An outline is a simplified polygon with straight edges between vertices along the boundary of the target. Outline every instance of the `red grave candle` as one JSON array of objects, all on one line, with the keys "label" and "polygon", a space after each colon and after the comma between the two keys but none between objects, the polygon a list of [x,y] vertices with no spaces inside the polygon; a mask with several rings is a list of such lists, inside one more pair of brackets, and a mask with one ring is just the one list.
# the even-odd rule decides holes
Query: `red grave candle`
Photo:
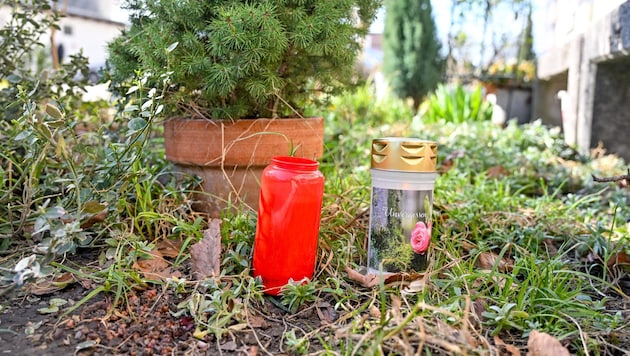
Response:
[{"label": "red grave candle", "polygon": [[308,159],[293,157],[274,157],[270,165],[265,168],[262,174],[257,226],[253,254],[253,275],[261,277],[267,294],[277,295],[282,287],[292,279],[296,281],[313,276],[317,253],[317,249],[324,184],[324,176],[318,169],[318,162]]}]

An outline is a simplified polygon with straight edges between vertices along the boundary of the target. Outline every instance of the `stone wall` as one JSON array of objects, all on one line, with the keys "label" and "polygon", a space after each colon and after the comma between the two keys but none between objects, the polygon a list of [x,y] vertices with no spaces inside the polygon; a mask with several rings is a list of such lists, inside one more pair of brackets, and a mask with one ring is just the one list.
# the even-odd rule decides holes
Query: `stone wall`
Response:
[{"label": "stone wall", "polygon": [[496,90],[497,104],[505,111],[507,120],[514,119],[520,124],[528,123],[532,121],[532,90],[528,88],[504,87],[506,88],[500,88]]},{"label": "stone wall", "polygon": [[598,65],[595,86],[591,138],[591,147],[600,144],[610,152],[618,154],[630,163],[630,59],[624,58],[613,61],[603,62]]},{"label": "stone wall", "polygon": [[[559,90],[566,90],[569,103],[563,110],[563,128],[566,143],[577,147],[580,152],[586,153],[601,142],[608,151],[619,155],[630,161],[630,146],[627,142],[630,135],[630,50],[630,1],[626,1],[588,25],[584,32],[575,34],[564,42],[540,55],[538,63],[538,91],[535,95],[535,117],[541,117],[556,110],[558,103],[552,101]],[[566,80],[562,77],[566,72]],[[547,121],[557,121],[555,118]]]},{"label": "stone wall", "polygon": [[534,114],[534,119],[540,119],[545,125],[562,127],[561,105],[560,100],[557,96],[558,91],[567,90],[567,81],[568,75],[567,70],[561,73],[537,82],[534,88],[533,108]]}]

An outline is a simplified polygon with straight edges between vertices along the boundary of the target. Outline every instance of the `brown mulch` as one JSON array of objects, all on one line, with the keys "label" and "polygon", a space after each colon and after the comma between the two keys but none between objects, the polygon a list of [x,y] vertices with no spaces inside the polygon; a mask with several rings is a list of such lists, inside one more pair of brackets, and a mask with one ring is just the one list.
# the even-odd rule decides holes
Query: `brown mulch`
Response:
[{"label": "brown mulch", "polygon": [[[173,289],[159,286],[149,286],[142,290],[133,290],[123,294],[124,298],[114,307],[114,292],[96,294],[67,316],[64,312],[90,294],[97,286],[78,282],[71,283],[65,288],[41,295],[30,294],[24,291],[10,296],[0,298],[0,354],[50,356],[65,355],[185,355],[210,354],[237,355],[280,354],[287,353],[282,337],[287,328],[298,327],[308,332],[324,324],[313,308],[292,315],[279,308],[277,298],[268,296],[258,315],[265,320],[255,326],[230,330],[219,341],[211,333],[199,338],[193,337],[196,327],[194,319],[178,309],[177,305],[187,298],[186,294],[176,295]],[[57,313],[42,313],[42,308],[49,307],[52,298],[68,301]],[[79,256],[79,259],[89,259],[91,256]],[[314,343],[310,343],[314,347],[322,348]]]}]

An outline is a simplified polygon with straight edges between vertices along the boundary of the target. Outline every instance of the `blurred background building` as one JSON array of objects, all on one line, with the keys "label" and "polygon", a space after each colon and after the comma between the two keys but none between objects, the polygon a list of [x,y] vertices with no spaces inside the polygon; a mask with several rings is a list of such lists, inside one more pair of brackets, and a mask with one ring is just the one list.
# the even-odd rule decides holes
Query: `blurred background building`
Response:
[{"label": "blurred background building", "polygon": [[[70,56],[81,51],[89,61],[91,79],[95,80],[98,75],[98,70],[104,66],[107,56],[107,43],[113,39],[127,25],[127,15],[121,8],[121,0],[60,0],[50,3],[54,10],[61,12],[63,16],[59,22],[60,29],[52,31],[52,44],[55,48],[61,63],[67,62]],[[0,24],[5,23],[10,17],[11,8],[6,4],[0,11]],[[51,37],[48,33],[41,40],[46,46],[46,58],[50,58],[51,44]]]},{"label": "blurred background building", "polygon": [[574,144],[584,153],[601,142],[608,150],[630,160],[630,142],[625,135],[630,135],[630,22],[630,2],[619,0],[551,0],[545,2],[545,6],[537,23],[541,28],[539,39],[540,51],[537,62],[537,80],[534,92],[534,116],[542,118],[544,122],[562,126],[567,143]]}]

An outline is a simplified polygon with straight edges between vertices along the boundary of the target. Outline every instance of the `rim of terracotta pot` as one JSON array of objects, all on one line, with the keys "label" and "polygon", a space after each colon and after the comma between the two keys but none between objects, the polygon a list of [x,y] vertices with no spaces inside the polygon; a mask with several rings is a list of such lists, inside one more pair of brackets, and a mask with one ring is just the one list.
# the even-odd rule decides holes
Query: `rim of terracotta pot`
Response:
[{"label": "rim of terracotta pot", "polygon": [[211,166],[226,166],[247,165],[260,166],[269,164],[274,156],[288,155],[294,150],[293,155],[317,160],[323,155],[323,141],[324,121],[322,117],[269,119],[263,118],[249,120],[245,119],[232,121],[219,121],[181,117],[173,117],[164,122],[165,153],[168,160],[175,163],[186,165]]}]

